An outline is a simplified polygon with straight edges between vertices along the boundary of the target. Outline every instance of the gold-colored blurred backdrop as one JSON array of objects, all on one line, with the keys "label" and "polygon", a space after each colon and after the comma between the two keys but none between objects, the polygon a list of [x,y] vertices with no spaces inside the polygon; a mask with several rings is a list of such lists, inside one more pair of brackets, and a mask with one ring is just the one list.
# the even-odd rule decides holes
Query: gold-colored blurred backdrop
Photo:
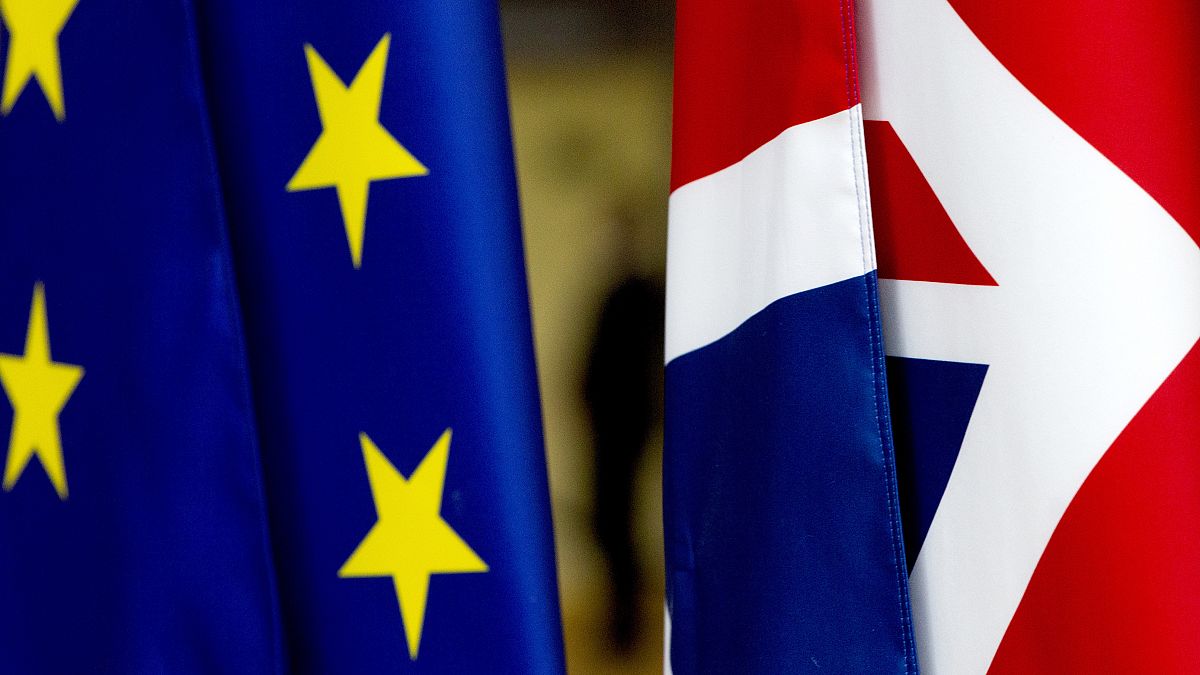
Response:
[{"label": "gold-colored blurred backdrop", "polygon": [[641,573],[639,639],[627,654],[612,648],[606,635],[608,604],[605,567],[592,530],[592,439],[582,390],[586,361],[605,295],[630,270],[661,279],[664,268],[670,143],[671,64],[669,3],[504,2],[503,6],[512,116],[555,530],[560,592],[569,673],[660,673],[662,669],[663,561],[661,510],[661,424],[646,447],[636,477],[634,533]]}]

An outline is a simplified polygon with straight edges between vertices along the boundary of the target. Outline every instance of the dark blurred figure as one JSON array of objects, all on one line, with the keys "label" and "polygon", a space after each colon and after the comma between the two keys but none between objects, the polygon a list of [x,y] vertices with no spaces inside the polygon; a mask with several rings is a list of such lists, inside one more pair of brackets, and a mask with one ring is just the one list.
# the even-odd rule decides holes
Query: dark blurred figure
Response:
[{"label": "dark blurred figure", "polygon": [[[612,589],[609,622],[610,637],[616,650],[627,653],[638,642],[640,573],[633,535],[633,500],[638,466],[646,444],[661,415],[663,355],[664,298],[661,283],[629,270],[604,300],[587,366],[584,394],[593,425],[595,461],[594,472],[594,525],[600,549],[606,560]],[[635,260],[633,220],[626,214],[618,217],[625,261]]]}]

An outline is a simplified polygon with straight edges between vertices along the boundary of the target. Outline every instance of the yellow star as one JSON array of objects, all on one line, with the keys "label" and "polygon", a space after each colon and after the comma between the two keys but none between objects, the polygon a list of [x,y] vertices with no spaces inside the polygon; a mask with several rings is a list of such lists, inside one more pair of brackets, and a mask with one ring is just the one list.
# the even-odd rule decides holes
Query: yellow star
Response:
[{"label": "yellow star", "polygon": [[420,641],[431,574],[488,572],[488,566],[439,515],[451,436],[449,428],[441,436],[407,480],[399,473],[365,433],[359,436],[377,512],[378,520],[339,571],[339,577],[392,577],[399,604],[411,659],[416,660]]},{"label": "yellow star", "polygon": [[0,15],[10,35],[2,96],[0,96],[0,114],[7,115],[30,80],[36,77],[56,119],[60,122],[65,118],[58,40],[60,33],[79,0],[0,0]]},{"label": "yellow star", "polygon": [[3,480],[3,490],[10,491],[32,458],[37,455],[60,499],[66,500],[68,492],[57,417],[84,374],[82,367],[51,361],[47,318],[43,285],[39,282],[35,285],[23,357],[0,353],[0,380],[13,408],[13,424]]},{"label": "yellow star", "polygon": [[390,43],[390,34],[385,34],[368,57],[348,88],[310,44],[304,46],[323,131],[286,187],[289,192],[332,187],[336,189],[354,267],[359,268],[361,263],[369,187],[371,181],[426,175],[429,171],[378,122],[386,62]]}]

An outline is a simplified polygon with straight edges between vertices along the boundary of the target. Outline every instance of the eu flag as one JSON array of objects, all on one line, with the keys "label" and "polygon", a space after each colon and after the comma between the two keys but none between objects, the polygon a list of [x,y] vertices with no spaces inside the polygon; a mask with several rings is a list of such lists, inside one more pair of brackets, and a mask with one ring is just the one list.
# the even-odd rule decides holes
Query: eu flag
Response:
[{"label": "eu flag", "polygon": [[0,366],[0,436],[8,429],[0,507],[0,669],[13,672],[555,672],[563,665],[544,463],[496,6],[480,0],[318,2],[1,0],[3,73],[0,95]]}]

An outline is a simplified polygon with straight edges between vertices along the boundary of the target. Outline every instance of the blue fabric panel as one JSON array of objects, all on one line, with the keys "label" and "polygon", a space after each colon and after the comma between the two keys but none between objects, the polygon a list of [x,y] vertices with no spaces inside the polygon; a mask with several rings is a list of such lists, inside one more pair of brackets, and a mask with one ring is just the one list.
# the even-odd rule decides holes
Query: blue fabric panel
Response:
[{"label": "blue fabric panel", "polygon": [[870,274],[778,300],[716,342],[673,360],[667,367],[668,390],[665,501],[668,600],[672,619],[671,661],[675,672],[910,672],[915,666],[883,381],[881,348],[873,309],[875,278]]},{"label": "blue fabric panel", "polygon": [[953,469],[988,368],[986,365],[896,357],[887,357],[887,366],[901,504],[904,526],[907,563],[910,571],[923,544]]},{"label": "blue fabric panel", "polygon": [[[9,114],[0,117],[0,353],[22,356],[35,283],[43,283],[52,360],[83,367],[84,374],[57,417],[68,495],[61,501],[35,457],[8,491],[0,491],[0,671],[7,673],[276,673],[283,667],[263,495],[231,263],[189,8],[182,2],[101,2],[81,0],[58,38],[66,118],[57,122],[36,79],[26,84]],[[0,454],[8,453],[14,408],[0,395]],[[18,37],[9,27],[0,38],[1,69]]]},{"label": "blue fabric panel", "polygon": [[[296,671],[324,673],[407,672],[555,672],[564,668],[552,538],[497,7],[482,0],[363,0],[354,2],[207,0],[201,4],[201,35],[244,309],[289,657]],[[410,660],[393,581],[387,578],[342,579],[337,572],[377,520],[357,435],[365,431],[402,474],[408,477],[445,428],[453,429],[441,516],[489,566],[487,573],[432,576],[418,659]],[[288,193],[285,187],[323,130],[303,49],[309,43],[344,82],[349,83],[385,34],[391,34],[378,121],[428,169],[429,175],[376,181],[370,185],[361,269],[353,268],[336,192],[331,188]]]}]

